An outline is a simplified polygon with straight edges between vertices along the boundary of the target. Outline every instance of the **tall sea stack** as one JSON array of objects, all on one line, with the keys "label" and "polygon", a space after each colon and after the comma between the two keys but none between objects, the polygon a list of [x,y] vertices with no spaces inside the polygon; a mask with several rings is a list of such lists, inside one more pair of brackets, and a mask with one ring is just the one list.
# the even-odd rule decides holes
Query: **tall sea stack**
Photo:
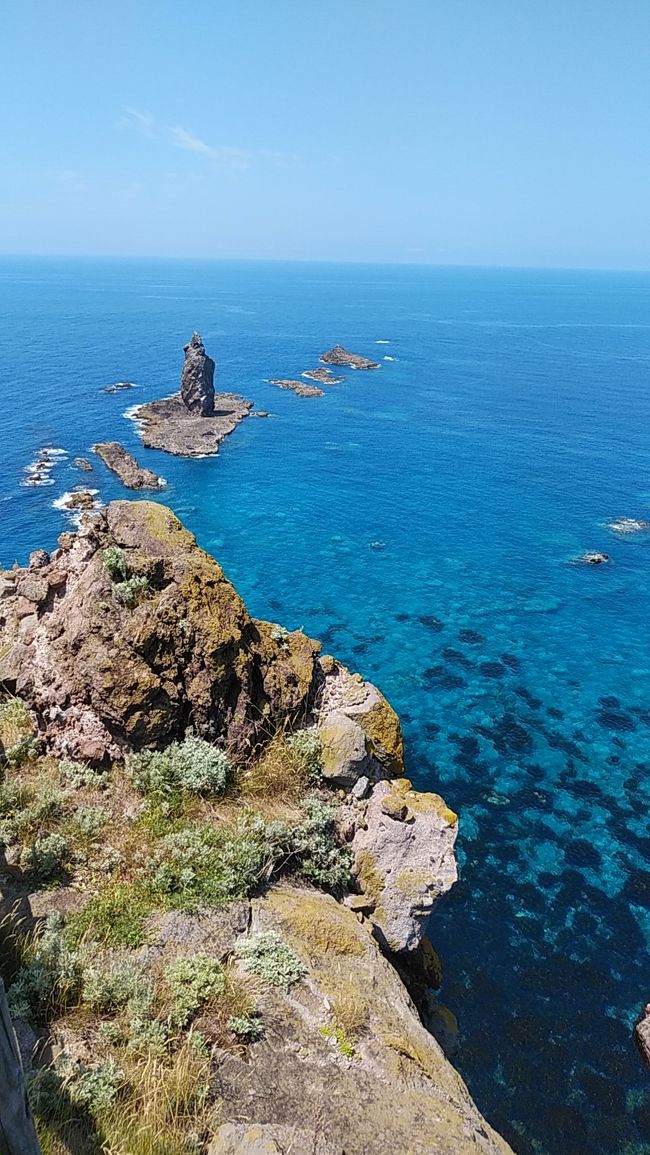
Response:
[{"label": "tall sea stack", "polygon": [[189,342],[184,348],[185,356],[181,384],[181,397],[188,411],[206,417],[214,416],[214,379],[215,362],[207,354],[200,334],[195,331]]}]

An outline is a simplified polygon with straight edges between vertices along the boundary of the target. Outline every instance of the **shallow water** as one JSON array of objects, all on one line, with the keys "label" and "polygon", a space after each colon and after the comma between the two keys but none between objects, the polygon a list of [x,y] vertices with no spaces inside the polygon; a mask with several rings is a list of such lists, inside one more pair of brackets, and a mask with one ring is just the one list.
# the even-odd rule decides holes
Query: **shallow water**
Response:
[{"label": "shallow water", "polygon": [[[432,933],[446,972],[440,999],[459,1019],[459,1042],[453,1057],[485,1114],[521,1153],[636,1155],[650,1151],[650,1081],[630,1041],[639,1005],[650,997],[650,829],[649,535],[615,536],[604,524],[617,516],[650,517],[650,346],[650,275],[288,264],[4,260],[0,262],[2,441],[0,505],[0,563],[24,562],[31,548],[53,545],[68,516],[52,503],[76,484],[97,487],[104,500],[128,495],[97,459],[92,474],[80,474],[71,463],[96,440],[113,438],[138,451],[137,431],[124,410],[177,387],[184,343],[196,326],[217,360],[218,386],[241,391],[273,416],[244,422],[215,459],[184,461],[139,448],[140,460],[168,479],[165,500],[219,559],[254,614],[303,628],[384,689],[404,719],[410,775],[418,785],[438,788],[460,816],[461,881],[436,911]],[[265,378],[300,376],[335,341],[382,362],[379,372],[351,372],[322,398],[302,399],[269,385]],[[52,459],[48,486],[23,487],[24,470],[46,444],[69,452]],[[599,569],[572,565],[570,559],[587,549],[606,550],[613,562]],[[137,389],[106,395],[101,388],[119,380],[136,382]]]}]

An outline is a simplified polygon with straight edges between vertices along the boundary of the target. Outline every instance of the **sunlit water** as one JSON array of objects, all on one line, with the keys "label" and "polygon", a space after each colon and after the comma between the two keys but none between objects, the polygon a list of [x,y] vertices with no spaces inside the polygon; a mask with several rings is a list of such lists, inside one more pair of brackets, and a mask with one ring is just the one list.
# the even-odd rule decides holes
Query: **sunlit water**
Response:
[{"label": "sunlit water", "polygon": [[[54,541],[67,522],[55,499],[86,481],[106,500],[129,495],[98,461],[86,477],[71,462],[99,439],[118,438],[170,482],[164,498],[222,564],[255,615],[303,628],[385,690],[405,722],[410,774],[418,785],[438,788],[460,816],[461,881],[435,913],[432,935],[446,971],[440,999],[459,1019],[455,1060],[487,1118],[523,1153],[630,1155],[650,1151],[650,1081],[630,1042],[635,1014],[650,994],[647,945],[650,932],[650,652],[648,646],[650,535],[616,536],[604,524],[616,516],[650,517],[650,277],[641,275],[312,265],[6,260],[0,263],[2,438],[0,509],[0,560],[5,566]],[[240,391],[273,416],[242,424],[215,459],[188,461],[141,449],[126,407],[177,388],[184,344],[195,327],[217,359],[218,386]],[[267,384],[266,377],[300,375],[335,341],[382,362],[376,373],[350,372],[321,399],[302,399]],[[24,487],[24,469],[47,444],[68,452],[52,459],[48,486]],[[569,564],[584,549],[606,550],[613,562],[597,569]],[[135,381],[138,389],[106,396],[101,388],[119,380]]]}]

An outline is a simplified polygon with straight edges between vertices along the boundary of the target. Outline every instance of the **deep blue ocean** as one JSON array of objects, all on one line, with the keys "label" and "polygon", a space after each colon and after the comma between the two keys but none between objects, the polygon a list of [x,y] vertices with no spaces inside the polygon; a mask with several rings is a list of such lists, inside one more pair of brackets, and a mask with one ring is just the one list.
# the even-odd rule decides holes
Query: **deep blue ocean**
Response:
[{"label": "deep blue ocean", "polygon": [[[636,1013],[650,995],[650,646],[650,535],[618,536],[605,526],[615,516],[650,517],[650,274],[257,263],[4,259],[0,263],[2,450],[0,458],[0,564],[24,563],[31,548],[53,547],[69,516],[52,504],[75,485],[91,483],[102,500],[130,496],[96,459],[94,474],[82,475],[71,462],[97,440],[118,439],[170,482],[164,499],[222,564],[254,615],[302,628],[384,690],[404,719],[410,775],[419,786],[437,789],[460,815],[460,882],[436,909],[431,936],[445,967],[440,1000],[458,1019],[458,1043],[452,1056],[484,1113],[522,1155],[639,1155],[650,1152],[650,1074],[640,1063],[630,1037]],[[217,362],[217,387],[241,392],[272,417],[245,420],[214,459],[189,461],[142,449],[126,408],[178,388],[183,345],[196,327]],[[378,372],[350,372],[322,398],[302,399],[266,383],[317,366],[319,354],[337,342],[382,362]],[[24,487],[25,469],[45,446],[59,448],[48,486]],[[605,550],[613,560],[602,568],[571,565],[571,558],[588,549]],[[102,388],[123,379],[138,386],[109,396]]]}]

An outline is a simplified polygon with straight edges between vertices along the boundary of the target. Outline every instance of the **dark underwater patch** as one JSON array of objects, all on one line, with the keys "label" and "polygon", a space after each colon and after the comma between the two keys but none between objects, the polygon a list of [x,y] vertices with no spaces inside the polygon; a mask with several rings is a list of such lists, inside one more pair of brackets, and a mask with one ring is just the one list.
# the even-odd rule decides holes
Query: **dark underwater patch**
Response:
[{"label": "dark underwater patch", "polygon": [[521,668],[521,661],[517,656],[511,653],[504,653],[500,655],[502,663],[512,669],[517,669]]},{"label": "dark underwater patch", "polygon": [[479,664],[478,669],[483,676],[495,679],[499,679],[503,677],[506,671],[502,663],[495,661],[487,661]]},{"label": "dark underwater patch", "polygon": [[438,618],[433,615],[418,615],[417,621],[426,628],[433,632],[440,632],[444,627],[442,622]]},{"label": "dark underwater patch", "polygon": [[523,686],[517,686],[512,689],[514,689],[514,693],[528,705],[531,709],[536,710],[541,708],[542,704],[541,700],[535,697]]},{"label": "dark underwater patch", "polygon": [[634,722],[630,715],[620,710],[608,709],[602,709],[597,713],[596,718],[601,727],[612,730],[629,732],[637,729]]},{"label": "dark underwater patch", "polygon": [[556,720],[563,720],[565,715],[564,715],[563,711],[558,708],[553,706],[546,707],[546,713],[552,718]]},{"label": "dark underwater patch", "polygon": [[423,672],[423,676],[427,683],[446,689],[453,689],[465,687],[466,683],[463,678],[449,670],[445,665],[437,665],[428,668]]},{"label": "dark underwater patch", "polygon": [[567,862],[573,866],[580,867],[596,867],[600,866],[602,861],[601,856],[592,844],[583,839],[574,839],[565,849],[565,858]]},{"label": "dark underwater patch", "polygon": [[455,663],[467,670],[471,669],[475,664],[462,653],[450,647],[445,647],[442,651],[442,656],[446,661]]},{"label": "dark underwater patch", "polygon": [[459,631],[457,636],[459,641],[466,644],[475,645],[481,644],[485,641],[485,637],[475,630],[468,628],[464,628]]}]

